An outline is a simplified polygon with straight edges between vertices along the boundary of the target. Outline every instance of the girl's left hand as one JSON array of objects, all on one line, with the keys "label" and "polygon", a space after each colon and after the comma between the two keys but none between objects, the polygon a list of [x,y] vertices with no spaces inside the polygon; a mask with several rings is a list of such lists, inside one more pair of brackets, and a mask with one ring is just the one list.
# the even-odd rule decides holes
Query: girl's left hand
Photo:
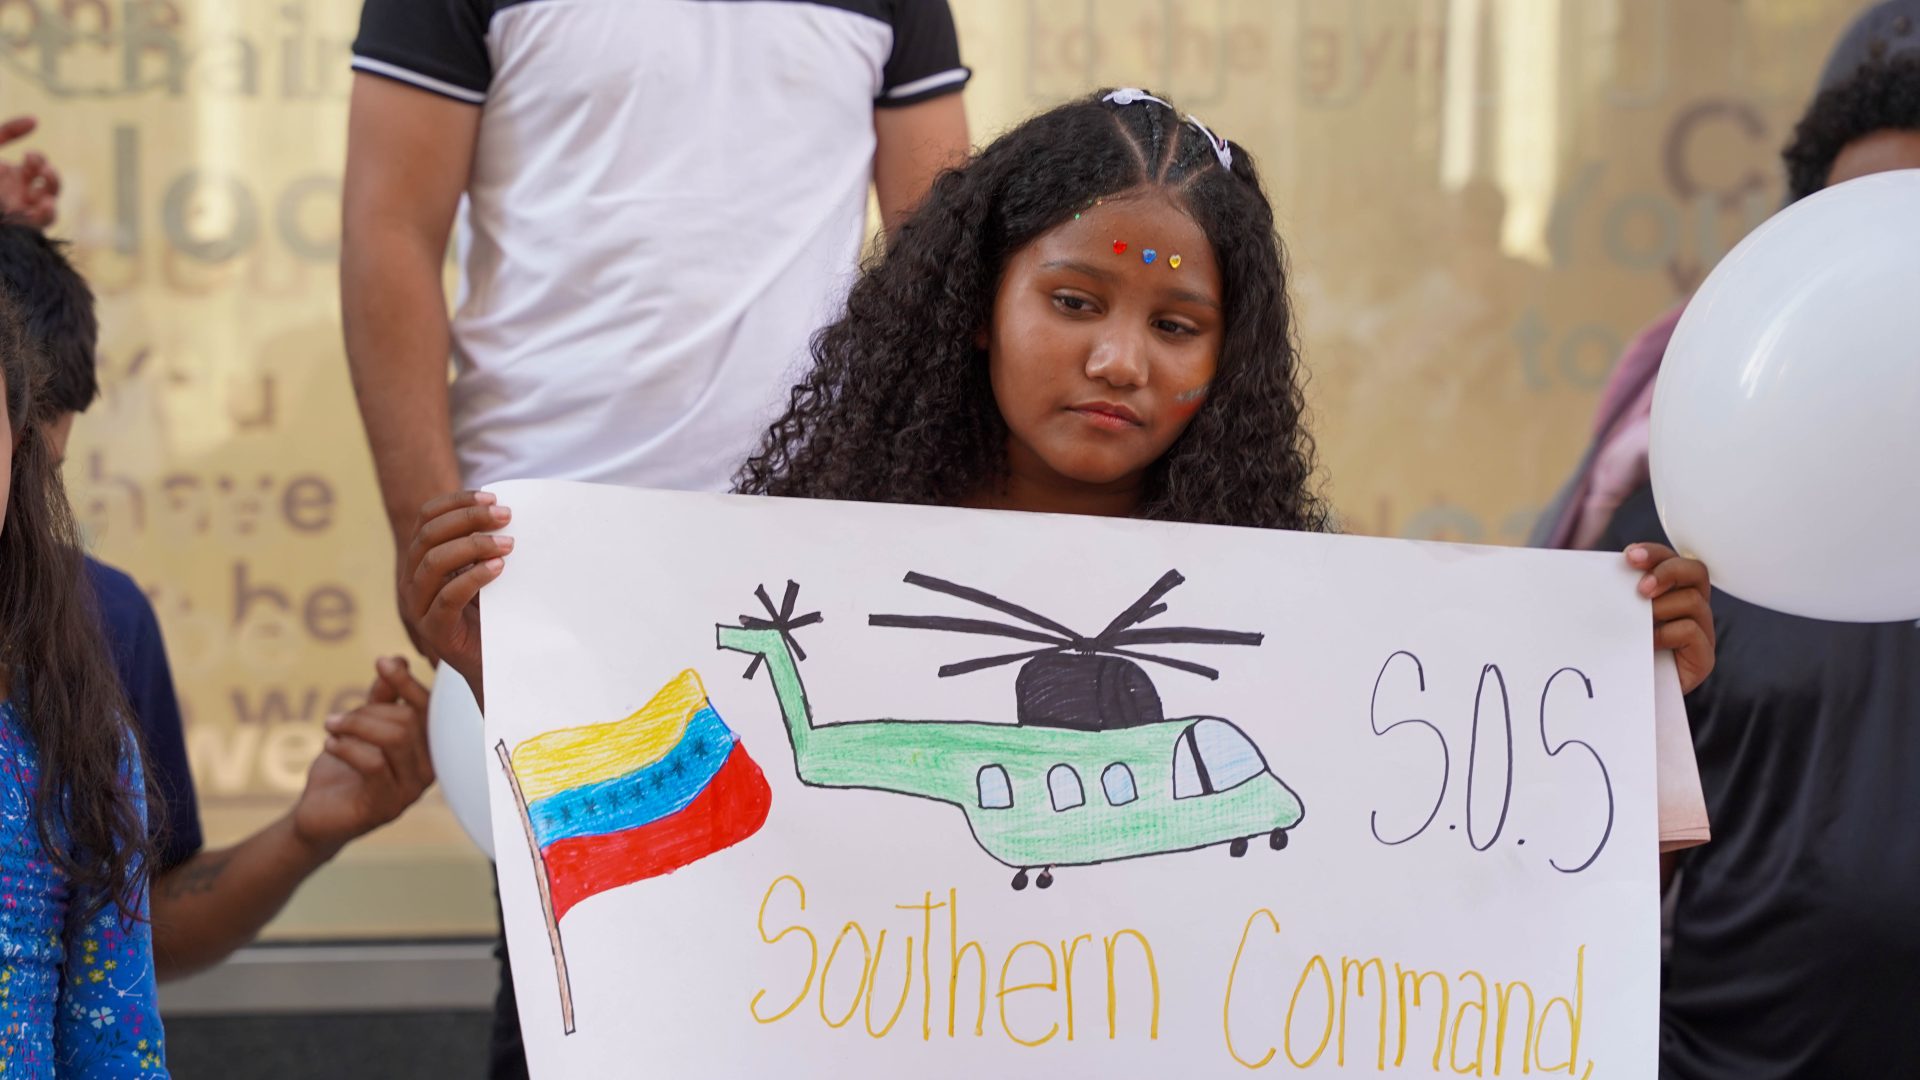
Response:
[{"label": "girl's left hand", "polygon": [[1638,543],[1626,548],[1628,564],[1645,572],[1638,585],[1639,593],[1653,601],[1654,649],[1674,651],[1683,692],[1691,692],[1706,679],[1714,667],[1716,642],[1714,622],[1709,600],[1710,585],[1707,567],[1698,560],[1680,557],[1670,548],[1656,543]]}]

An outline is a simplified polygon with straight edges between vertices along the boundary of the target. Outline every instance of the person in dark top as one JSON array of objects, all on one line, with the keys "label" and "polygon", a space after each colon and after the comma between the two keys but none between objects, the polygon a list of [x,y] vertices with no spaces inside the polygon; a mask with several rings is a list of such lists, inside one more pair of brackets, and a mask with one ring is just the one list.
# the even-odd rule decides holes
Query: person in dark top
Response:
[{"label": "person in dark top", "polygon": [[[139,587],[120,570],[89,560],[87,568],[112,652],[143,743],[143,762],[165,809],[151,815],[157,857],[150,894],[153,952],[161,981],[212,966],[252,940],[304,880],[352,840],[388,822],[417,800],[434,778],[424,732],[427,692],[399,658],[382,659],[366,705],[328,721],[329,738],[310,770],[304,791],[288,814],[232,847],[205,852],[185,750],[181,716],[155,613]],[[40,422],[57,460],[63,457],[74,420],[99,394],[94,360],[98,329],[90,290],[56,243],[24,222],[0,218],[0,285],[13,294],[23,311],[27,339],[39,351],[45,382]]]},{"label": "person in dark top", "polygon": [[150,818],[156,823],[154,875],[160,877],[189,860],[204,844],[183,735],[182,719],[158,621],[145,595],[128,575],[89,556],[84,563],[96,597],[116,669],[144,743],[144,763],[165,809]]},{"label": "person in dark top", "polygon": [[[1717,669],[1686,701],[1714,839],[1678,857],[1669,891],[1672,914],[1661,1001],[1661,1076],[1675,1080],[1890,1077],[1920,1072],[1920,829],[1920,623],[1841,624],[1785,615],[1714,593]],[[1818,94],[1784,153],[1790,201],[1852,178],[1890,169],[1920,168],[1920,0],[1898,0],[1868,9],[1836,48]],[[1578,535],[1581,506],[1618,505],[1591,547],[1664,536],[1646,478],[1644,426],[1633,423],[1632,408],[1615,408],[1556,522],[1558,536]],[[1635,387],[1610,387],[1606,398],[1617,404],[1647,397]],[[1651,382],[1656,365],[1635,377]]]},{"label": "person in dark top", "polygon": [[[1710,844],[1681,853],[1673,883],[1672,941],[1662,972],[1662,1077],[1761,1080],[1774,1077],[1875,1078],[1907,1075],[1920,1064],[1920,828],[1920,648],[1920,623],[1843,624],[1787,616],[1715,592],[1712,601],[1718,638],[1716,672],[1686,699],[1713,835]],[[1622,503],[1599,547],[1628,537],[1665,539],[1647,486]]]}]

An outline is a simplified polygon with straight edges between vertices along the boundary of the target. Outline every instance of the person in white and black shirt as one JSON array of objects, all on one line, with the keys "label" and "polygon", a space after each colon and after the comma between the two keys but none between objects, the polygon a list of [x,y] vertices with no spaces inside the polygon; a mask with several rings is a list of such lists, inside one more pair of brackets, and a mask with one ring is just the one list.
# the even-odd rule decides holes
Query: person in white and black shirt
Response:
[{"label": "person in white and black shirt", "polygon": [[[405,556],[421,505],[434,496],[511,478],[562,478],[661,488],[724,491],[803,369],[812,332],[835,316],[862,246],[870,188],[887,229],[902,222],[941,168],[964,159],[968,140],[960,92],[968,80],[947,0],[366,0],[353,59],[341,279],[347,353],[395,541],[397,581],[412,575]],[[507,985],[493,1075],[525,1075]],[[460,301],[449,319],[441,274],[457,214],[462,216]]]},{"label": "person in white and black shirt", "polygon": [[[885,225],[898,223],[941,166],[964,156],[967,132],[958,92],[967,80],[946,0],[368,0],[355,46],[342,281],[348,352],[395,536],[410,535],[418,507],[434,494],[513,477],[564,478],[668,488],[723,490],[803,360],[809,333],[830,319],[862,243],[869,184],[875,185]],[[448,330],[439,269],[460,194],[467,195],[462,297]],[[447,356],[456,368],[450,395],[444,385]]]}]

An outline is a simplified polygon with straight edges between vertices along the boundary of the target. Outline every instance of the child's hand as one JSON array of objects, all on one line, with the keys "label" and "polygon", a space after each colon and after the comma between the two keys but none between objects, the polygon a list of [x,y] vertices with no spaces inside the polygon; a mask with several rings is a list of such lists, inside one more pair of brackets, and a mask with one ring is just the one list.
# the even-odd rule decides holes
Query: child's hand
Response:
[{"label": "child's hand", "polygon": [[1626,552],[1629,564],[1645,572],[1639,583],[1639,594],[1653,600],[1655,650],[1673,650],[1684,692],[1690,692],[1708,677],[1715,663],[1715,627],[1709,600],[1710,586],[1707,567],[1697,560],[1678,556],[1673,550],[1661,544],[1643,543],[1631,545]]},{"label": "child's hand", "polygon": [[[40,153],[30,152],[17,165],[0,161],[0,214],[13,216],[30,227],[43,230],[55,220],[61,185],[59,173]],[[21,116],[0,122],[0,147],[31,134],[38,125],[33,118]]]},{"label": "child's hand", "polygon": [[510,521],[511,513],[489,492],[460,491],[430,500],[421,510],[419,527],[406,556],[412,569],[405,582],[405,612],[408,623],[431,648],[465,678],[478,701],[482,692],[482,656],[478,596],[481,589],[499,576],[514,542],[511,537],[490,534]]},{"label": "child's hand", "polygon": [[411,676],[404,659],[388,658],[377,663],[379,674],[363,707],[328,719],[325,747],[309,770],[307,784],[293,811],[294,833],[324,860],[351,841],[391,821],[419,799],[434,778],[426,731],[427,689]]}]

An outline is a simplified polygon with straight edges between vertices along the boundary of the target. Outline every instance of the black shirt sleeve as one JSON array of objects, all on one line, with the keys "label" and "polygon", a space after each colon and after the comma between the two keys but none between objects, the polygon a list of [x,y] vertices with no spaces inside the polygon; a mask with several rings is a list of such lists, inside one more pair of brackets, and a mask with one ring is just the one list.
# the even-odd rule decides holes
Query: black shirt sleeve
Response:
[{"label": "black shirt sleeve", "polygon": [[459,101],[477,105],[485,100],[493,72],[485,38],[493,6],[492,0],[367,0],[362,11],[359,34],[353,45],[353,69],[399,81]]},{"label": "black shirt sleeve", "polygon": [[890,18],[893,30],[893,49],[883,70],[882,89],[875,106],[885,108],[915,104],[962,90],[972,74],[961,62],[956,31],[948,0],[892,0]]},{"label": "black shirt sleeve", "polygon": [[156,839],[158,851],[157,872],[162,874],[188,860],[201,849],[204,841],[184,739],[184,730],[179,704],[158,623],[150,607],[144,607],[144,630],[134,644],[128,693],[146,741],[146,765],[166,806],[166,815]]}]

